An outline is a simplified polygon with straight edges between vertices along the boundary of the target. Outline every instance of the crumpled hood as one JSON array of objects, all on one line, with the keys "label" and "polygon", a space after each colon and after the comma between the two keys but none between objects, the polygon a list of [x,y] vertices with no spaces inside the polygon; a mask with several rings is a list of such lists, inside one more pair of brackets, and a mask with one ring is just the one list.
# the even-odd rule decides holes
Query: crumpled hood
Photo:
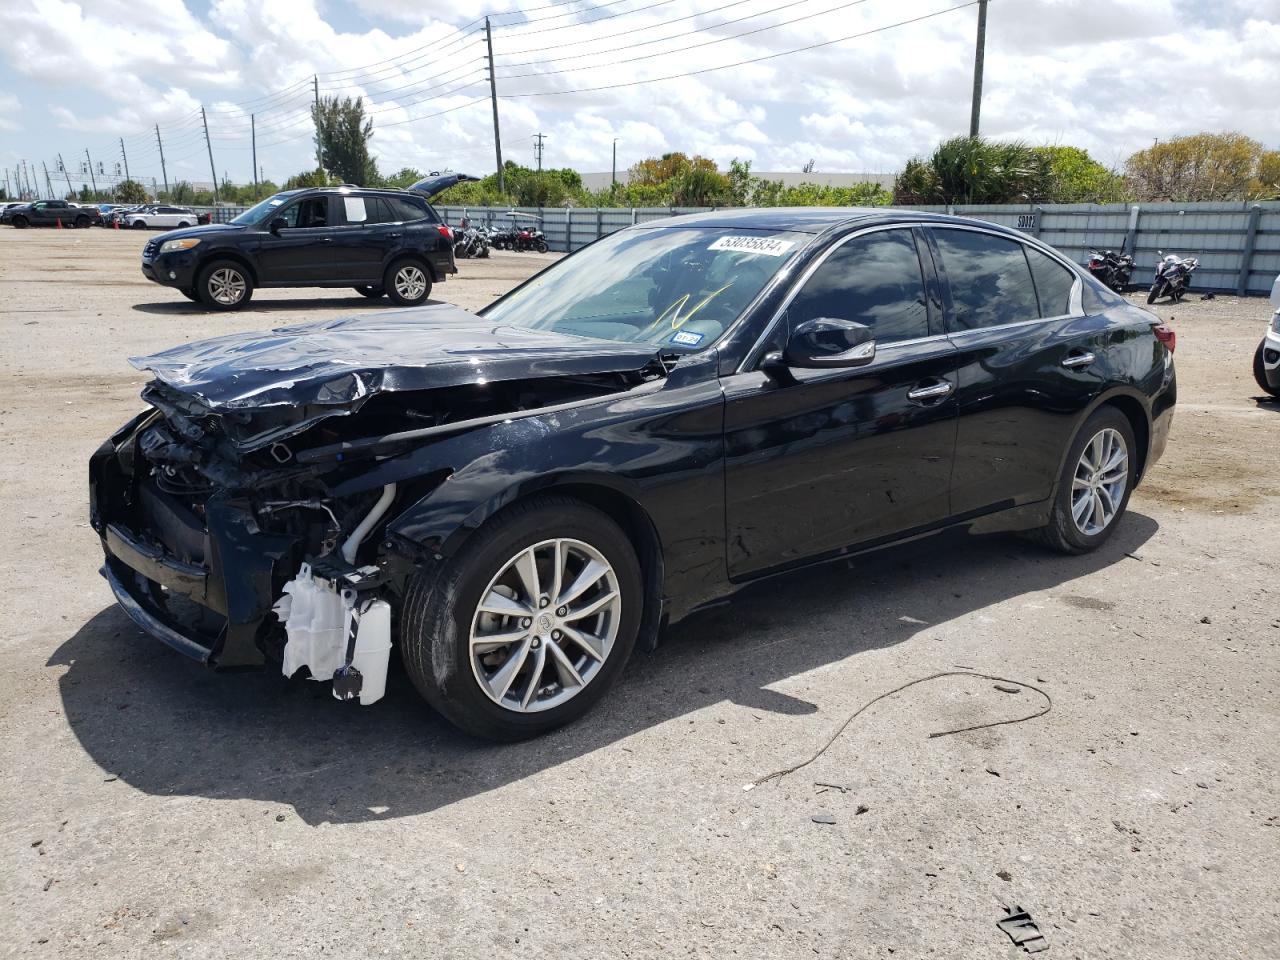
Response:
[{"label": "crumpled hood", "polygon": [[440,304],[257,332],[245,332],[195,342],[129,361],[137,369],[152,372],[159,382],[198,399],[213,411],[244,410],[282,406],[346,406],[350,412],[376,393],[428,389],[476,383],[639,370],[656,355],[652,346],[604,341],[553,332],[498,325],[450,304]]}]

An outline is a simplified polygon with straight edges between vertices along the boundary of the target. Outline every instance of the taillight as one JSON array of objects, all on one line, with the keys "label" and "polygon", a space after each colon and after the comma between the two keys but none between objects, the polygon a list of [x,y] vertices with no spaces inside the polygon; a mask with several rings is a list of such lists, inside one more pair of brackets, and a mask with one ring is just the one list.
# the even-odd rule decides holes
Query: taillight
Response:
[{"label": "taillight", "polygon": [[1164,324],[1154,325],[1153,330],[1157,339],[1166,345],[1171,354],[1176,350],[1176,333],[1172,328]]},{"label": "taillight", "polygon": [[452,242],[453,238],[453,234],[449,226],[442,224],[438,224],[437,227],[438,232],[448,241]]}]

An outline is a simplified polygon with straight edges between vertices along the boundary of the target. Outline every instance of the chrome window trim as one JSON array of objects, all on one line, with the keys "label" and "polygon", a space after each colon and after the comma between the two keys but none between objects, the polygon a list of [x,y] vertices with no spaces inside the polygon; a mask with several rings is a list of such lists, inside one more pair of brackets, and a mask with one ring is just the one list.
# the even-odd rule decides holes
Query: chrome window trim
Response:
[{"label": "chrome window trim", "polygon": [[[759,363],[759,350],[775,329],[798,294],[814,273],[839,249],[847,243],[857,238],[876,232],[894,229],[900,229],[911,232],[912,228],[921,224],[913,221],[873,225],[852,232],[830,246],[794,280],[793,286],[760,335],[745,354],[743,359],[734,373],[739,374],[755,369]],[[887,343],[883,347],[895,346],[901,343],[921,342],[945,336],[945,333],[921,338]],[[928,286],[921,263],[922,281]],[[912,234],[913,246],[916,240]]]},{"label": "chrome window trim", "polygon": [[874,225],[852,232],[831,246],[795,280],[793,287],[734,372],[740,374],[757,368],[760,360],[759,351],[775,329],[804,285],[829,256],[845,244],[855,239],[878,231],[919,227],[934,229],[964,230],[986,234],[1029,246],[1065,268],[1073,277],[1069,313],[993,326],[950,331],[925,337],[887,343],[877,349],[983,332],[1004,330],[1083,317],[1083,282],[1078,270],[1057,251],[1033,237],[1011,236],[1003,231],[972,224],[954,224],[946,222],[913,221]]}]

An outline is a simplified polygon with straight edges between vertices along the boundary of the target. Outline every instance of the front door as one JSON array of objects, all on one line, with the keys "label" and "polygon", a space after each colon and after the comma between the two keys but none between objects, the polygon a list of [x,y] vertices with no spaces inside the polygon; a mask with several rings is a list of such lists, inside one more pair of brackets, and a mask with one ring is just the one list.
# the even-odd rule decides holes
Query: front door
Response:
[{"label": "front door", "polygon": [[956,408],[953,397],[957,351],[942,331],[932,264],[923,236],[908,226],[868,231],[841,242],[805,279],[786,310],[777,339],[806,320],[824,316],[860,322],[872,328],[876,339],[876,358],[866,366],[835,371],[792,369],[795,383],[784,384],[755,368],[724,378],[726,409],[726,509],[728,569],[731,579],[742,578],[940,525],[949,517],[949,482],[955,450]]},{"label": "front door", "polygon": [[304,198],[284,208],[277,216],[285,219],[285,225],[273,235],[264,224],[260,237],[257,261],[260,284],[299,284],[332,280],[334,227],[330,214],[330,198],[322,195]]}]

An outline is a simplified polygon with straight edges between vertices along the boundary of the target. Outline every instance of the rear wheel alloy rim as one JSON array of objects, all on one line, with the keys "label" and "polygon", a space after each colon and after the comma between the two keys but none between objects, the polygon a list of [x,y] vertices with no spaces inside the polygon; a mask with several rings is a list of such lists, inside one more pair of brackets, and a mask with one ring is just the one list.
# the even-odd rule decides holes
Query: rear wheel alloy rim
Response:
[{"label": "rear wheel alloy rim", "polygon": [[617,575],[608,560],[588,543],[572,539],[549,539],[530,546],[506,562],[484,590],[472,620],[469,645],[473,675],[486,696],[501,707],[519,713],[532,713],[556,707],[580,693],[598,674],[608,658],[619,629],[622,602]]},{"label": "rear wheel alloy rim", "polygon": [[406,299],[416,299],[424,294],[426,287],[426,279],[422,270],[415,266],[406,266],[399,269],[395,275],[394,286],[398,295]]},{"label": "rear wheel alloy rim", "polygon": [[1071,495],[1071,509],[1073,520],[1078,530],[1086,536],[1096,536],[1110,525],[1118,512],[1126,490],[1129,474],[1129,462],[1126,442],[1121,434],[1113,428],[1106,428],[1095,435],[1086,445],[1082,452],[1074,473]]},{"label": "rear wheel alloy rim", "polygon": [[246,286],[243,276],[236,270],[225,268],[214,271],[211,275],[208,284],[210,293],[214,300],[220,304],[229,305],[237,303],[243,298]]}]

